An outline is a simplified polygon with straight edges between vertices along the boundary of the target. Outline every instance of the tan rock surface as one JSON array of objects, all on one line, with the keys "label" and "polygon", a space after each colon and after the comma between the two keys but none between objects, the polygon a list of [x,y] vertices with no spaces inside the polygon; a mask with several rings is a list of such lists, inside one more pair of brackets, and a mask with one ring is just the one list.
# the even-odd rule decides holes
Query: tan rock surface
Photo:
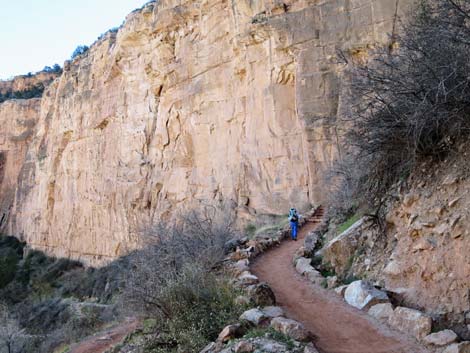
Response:
[{"label": "tan rock surface", "polygon": [[[342,129],[334,123],[342,111],[342,65],[335,59],[336,49],[364,53],[367,47],[376,43],[386,44],[396,21],[396,0],[337,1],[289,0],[282,3],[275,1],[181,1],[163,0],[132,13],[117,34],[111,33],[91,47],[87,54],[65,65],[63,75],[49,89],[43,98],[37,131],[28,154],[28,166],[9,226],[10,231],[26,240],[34,247],[56,255],[77,258],[92,264],[102,264],[140,245],[140,230],[150,223],[169,218],[180,210],[198,204],[224,202],[236,210],[240,218],[249,218],[256,214],[282,214],[292,204],[301,209],[323,201],[326,190],[321,188],[322,173],[337,153],[337,141]],[[400,1],[398,8],[400,15],[410,1]]]},{"label": "tan rock surface", "polygon": [[23,184],[29,161],[25,161],[28,146],[33,136],[39,115],[40,103],[40,99],[31,99],[29,100],[12,100],[0,104],[0,231],[5,230],[10,215],[14,216],[14,211],[12,208],[14,204],[15,194],[17,190],[21,193],[26,192],[28,187]]}]

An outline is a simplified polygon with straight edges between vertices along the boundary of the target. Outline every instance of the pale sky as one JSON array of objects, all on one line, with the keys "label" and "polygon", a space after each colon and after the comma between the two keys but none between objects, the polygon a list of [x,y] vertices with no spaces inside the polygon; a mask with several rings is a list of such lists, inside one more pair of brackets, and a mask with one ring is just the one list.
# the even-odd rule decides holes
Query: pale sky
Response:
[{"label": "pale sky", "polygon": [[114,27],[120,26],[127,14],[145,4],[149,0],[0,0],[0,79],[6,79],[16,75],[39,71],[46,66],[51,66],[56,63],[63,67],[64,61],[68,59],[78,45],[91,45],[99,35]]}]

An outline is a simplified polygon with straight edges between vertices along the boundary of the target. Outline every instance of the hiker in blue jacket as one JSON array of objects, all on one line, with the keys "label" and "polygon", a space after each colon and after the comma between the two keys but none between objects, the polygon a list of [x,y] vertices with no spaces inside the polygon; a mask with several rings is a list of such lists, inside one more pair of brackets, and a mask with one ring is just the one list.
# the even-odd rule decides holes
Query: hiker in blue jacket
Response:
[{"label": "hiker in blue jacket", "polygon": [[291,231],[291,236],[292,240],[296,241],[297,240],[297,236],[298,226],[299,216],[296,209],[295,208],[291,208],[289,212],[289,216],[288,219],[290,223]]}]

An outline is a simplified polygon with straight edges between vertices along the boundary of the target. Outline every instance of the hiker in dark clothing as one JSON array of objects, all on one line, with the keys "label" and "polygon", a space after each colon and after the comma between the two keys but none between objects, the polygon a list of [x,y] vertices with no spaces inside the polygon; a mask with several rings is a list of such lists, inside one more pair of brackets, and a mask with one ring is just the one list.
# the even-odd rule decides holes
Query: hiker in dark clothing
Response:
[{"label": "hiker in dark clothing", "polygon": [[290,223],[291,231],[291,236],[292,240],[297,240],[298,224],[299,216],[296,209],[295,208],[291,208],[290,210],[288,219]]}]

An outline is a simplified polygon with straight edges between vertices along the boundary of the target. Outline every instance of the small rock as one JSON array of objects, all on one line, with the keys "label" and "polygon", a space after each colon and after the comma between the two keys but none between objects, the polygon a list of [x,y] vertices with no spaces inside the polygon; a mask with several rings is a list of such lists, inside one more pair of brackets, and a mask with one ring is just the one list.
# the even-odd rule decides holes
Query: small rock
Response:
[{"label": "small rock", "polygon": [[246,311],[240,316],[240,320],[242,321],[246,321],[256,326],[260,325],[268,320],[268,317],[259,309],[254,308],[256,309],[251,309]]},{"label": "small rock", "polygon": [[296,262],[295,266],[298,273],[300,273],[301,275],[305,275],[303,274],[310,271],[314,268],[311,265],[311,260],[307,258],[301,257],[296,261]]},{"label": "small rock", "polygon": [[388,303],[381,303],[373,306],[369,309],[368,314],[377,319],[381,321],[388,321],[389,317],[393,313],[393,309],[392,304]]},{"label": "small rock", "polygon": [[253,342],[256,346],[256,352],[259,353],[285,353],[289,352],[285,344],[282,344],[271,339],[261,338]]},{"label": "small rock", "polygon": [[297,249],[293,257],[293,261],[294,265],[296,264],[299,259],[304,257],[305,255],[306,257],[305,248],[303,247],[299,247],[301,248]]},{"label": "small rock", "polygon": [[428,316],[421,312],[416,310],[403,307],[397,307],[389,318],[389,325],[398,330],[412,335],[419,340],[422,340],[423,338],[431,333],[432,323],[432,319]]},{"label": "small rock", "polygon": [[235,324],[233,325],[229,325],[227,326],[220,332],[217,340],[224,343],[232,339],[240,337],[243,333],[240,325],[239,324]]},{"label": "small rock", "polygon": [[398,261],[395,260],[391,260],[384,269],[383,272],[388,275],[391,276],[398,276],[402,274],[402,269]]},{"label": "small rock", "polygon": [[435,228],[435,232],[440,235],[442,235],[447,233],[451,230],[450,229],[449,225],[445,223],[441,223],[440,225]]},{"label": "small rock", "polygon": [[452,200],[448,203],[448,207],[450,208],[456,205],[457,203],[461,198],[462,197],[458,197],[458,198]]},{"label": "small rock", "polygon": [[321,286],[325,280],[325,278],[321,275],[319,271],[315,270],[313,267],[307,272],[303,275],[307,277],[309,281],[318,286]]},{"label": "small rock", "polygon": [[430,345],[441,346],[450,345],[448,344],[454,343],[457,339],[458,338],[456,334],[451,330],[444,330],[434,333],[433,333],[424,337],[423,342]]},{"label": "small rock", "polygon": [[224,250],[226,254],[231,253],[229,252],[234,252],[237,248],[239,244],[240,244],[238,239],[232,239],[228,241],[227,241],[224,246]]},{"label": "small rock", "polygon": [[249,271],[249,261],[248,259],[244,259],[238,261],[232,265],[233,268],[235,273],[240,274],[244,272]]},{"label": "small rock", "polygon": [[377,289],[365,281],[360,280],[351,283],[348,287],[345,292],[344,297],[347,303],[359,309],[367,309],[376,304],[387,302],[390,301],[386,293]]},{"label": "small rock", "polygon": [[305,346],[304,353],[319,353],[317,349],[316,348],[313,343],[310,343]]},{"label": "small rock", "polygon": [[277,306],[267,306],[269,307],[264,307],[262,310],[265,315],[270,318],[274,318],[279,317],[284,315],[284,312],[282,308]]},{"label": "small rock", "polygon": [[271,327],[275,330],[284,334],[294,339],[295,340],[303,342],[311,340],[311,334],[306,330],[302,324],[294,320],[289,319],[282,317],[276,317],[271,322]]},{"label": "small rock", "polygon": [[240,305],[248,305],[250,303],[250,299],[248,297],[244,296],[239,296],[235,298],[235,304]]},{"label": "small rock", "polygon": [[435,227],[435,223],[431,222],[424,222],[423,221],[422,226],[429,228],[433,228]]},{"label": "small rock", "polygon": [[470,353],[470,342],[468,341],[464,341],[466,342],[456,343],[455,343],[447,347],[443,352],[444,353]]},{"label": "small rock", "polygon": [[212,353],[219,352],[221,348],[221,347],[220,343],[216,343],[212,342],[213,343],[210,343],[199,352],[200,353]]},{"label": "small rock", "polygon": [[258,277],[257,277],[249,272],[250,271],[245,271],[238,277],[238,281],[239,281],[241,285],[245,285],[246,286],[256,284],[259,282]]},{"label": "small rock", "polygon": [[344,296],[345,292],[348,287],[348,285],[344,285],[340,286],[334,289],[334,291],[342,297],[344,298]]},{"label": "small rock", "polygon": [[430,250],[434,248],[434,246],[431,242],[426,239],[420,238],[412,248],[413,252],[428,250]]},{"label": "small rock", "polygon": [[250,287],[248,293],[254,303],[258,306],[272,306],[276,304],[276,299],[275,295],[270,286],[265,283],[261,283],[254,286]]},{"label": "small rock", "polygon": [[419,198],[418,195],[412,193],[405,195],[405,196],[403,200],[403,204],[405,207],[409,207],[413,205],[418,199]]},{"label": "small rock", "polygon": [[233,349],[235,353],[246,353],[253,352],[255,348],[251,342],[247,341],[239,341],[241,342],[237,342],[234,346]]},{"label": "small rock", "polygon": [[327,288],[330,289],[335,288],[338,284],[338,280],[337,276],[329,276],[331,277],[327,277]]},{"label": "small rock", "polygon": [[305,237],[304,242],[305,254],[309,255],[313,254],[319,242],[320,236],[317,231],[312,231]]}]

